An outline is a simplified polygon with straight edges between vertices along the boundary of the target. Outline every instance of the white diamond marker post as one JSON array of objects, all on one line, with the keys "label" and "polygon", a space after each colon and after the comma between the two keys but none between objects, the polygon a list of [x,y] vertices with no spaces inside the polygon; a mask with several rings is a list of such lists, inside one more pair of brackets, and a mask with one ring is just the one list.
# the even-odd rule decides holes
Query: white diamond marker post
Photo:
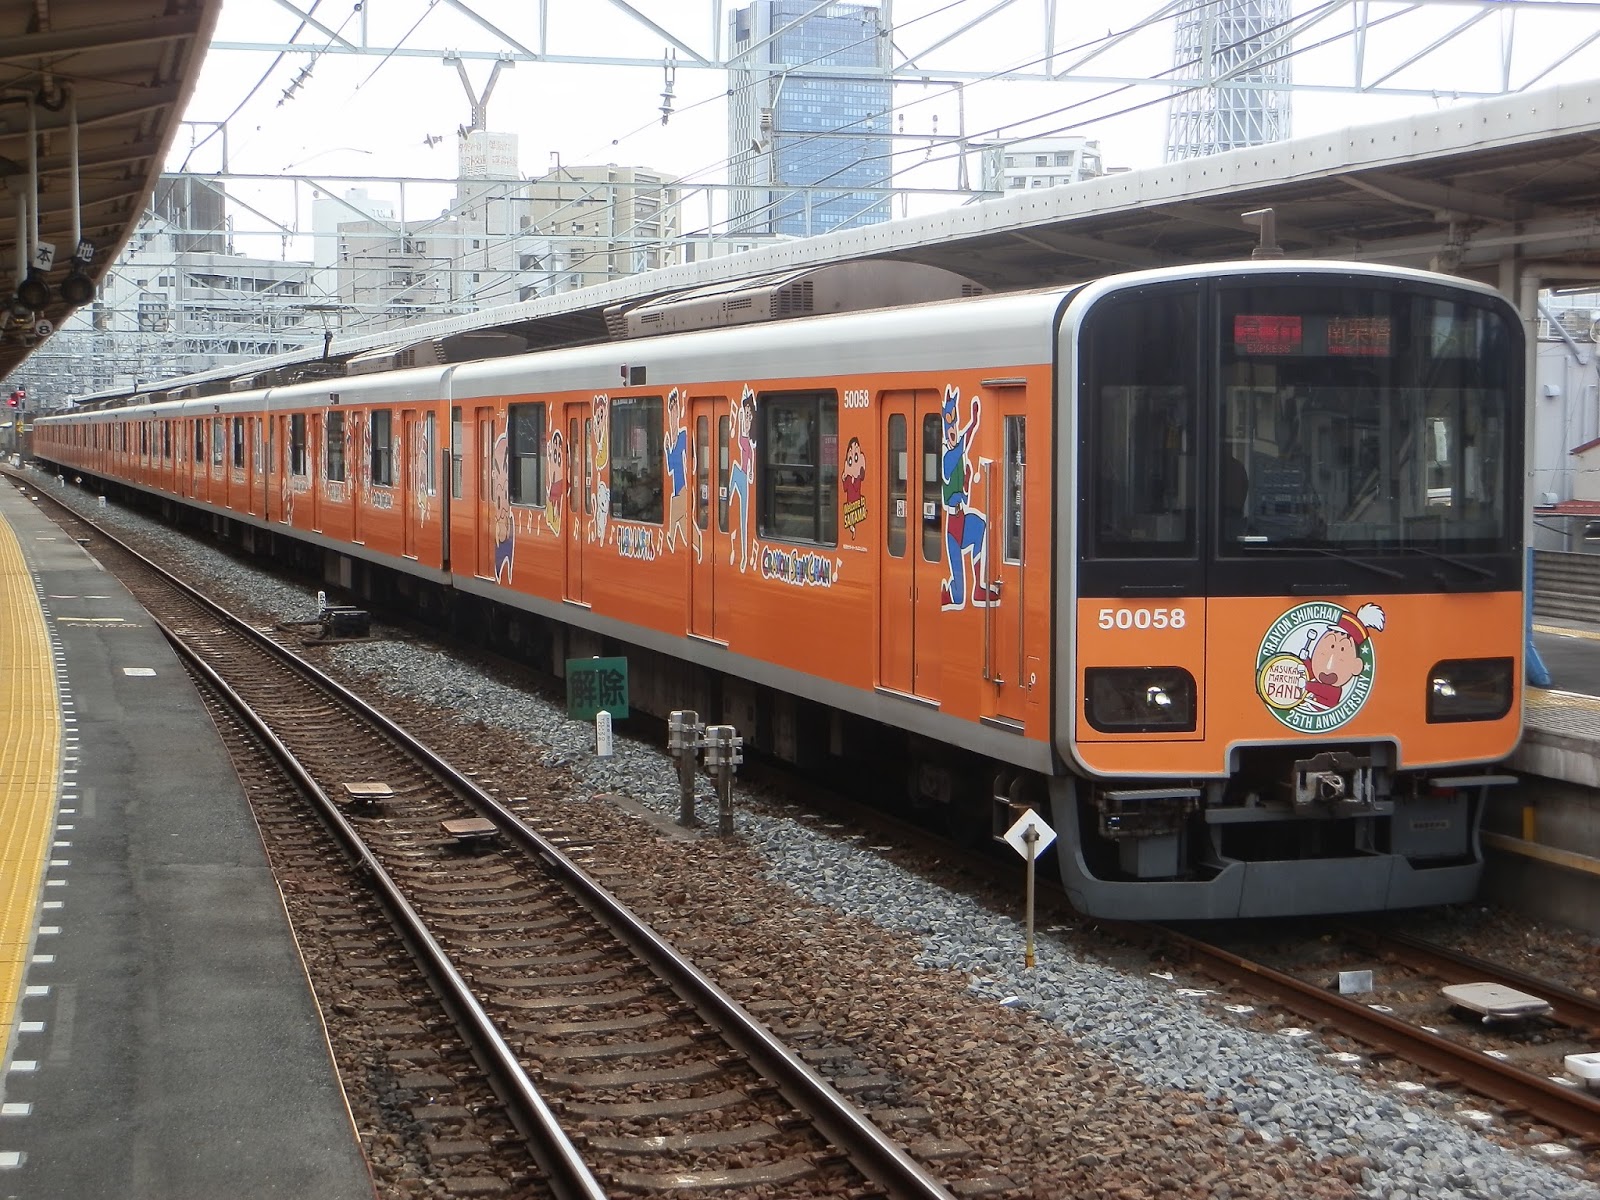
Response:
[{"label": "white diamond marker post", "polygon": [[1032,969],[1035,964],[1034,921],[1035,897],[1035,865],[1037,857],[1056,839],[1056,832],[1031,809],[1026,809],[1004,835],[1004,840],[1014,847],[1026,862],[1025,921],[1025,968]]}]

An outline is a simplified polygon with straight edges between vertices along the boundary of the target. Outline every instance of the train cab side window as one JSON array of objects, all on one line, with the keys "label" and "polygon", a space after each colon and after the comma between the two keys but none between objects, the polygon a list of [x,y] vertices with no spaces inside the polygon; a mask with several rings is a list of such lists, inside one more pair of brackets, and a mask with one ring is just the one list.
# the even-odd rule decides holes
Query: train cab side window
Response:
[{"label": "train cab side window", "polygon": [[451,410],[450,485],[452,499],[461,500],[463,496],[462,484],[463,480],[463,421],[461,406],[453,406]]},{"label": "train cab side window", "polygon": [[759,423],[758,528],[762,536],[831,546],[836,544],[839,454],[836,392],[809,393],[764,393],[758,396],[756,410]]},{"label": "train cab side window", "polygon": [[370,429],[370,482],[376,486],[392,486],[394,481],[393,466],[393,415],[390,409],[373,410],[369,415]]},{"label": "train cab side window", "polygon": [[306,418],[304,414],[293,414],[290,418],[289,438],[290,442],[290,471],[294,477],[306,477],[307,470]]},{"label": "train cab side window", "polygon": [[545,482],[544,478],[546,409],[543,403],[512,405],[508,407],[508,477],[510,502],[514,504],[543,507],[545,501]]},{"label": "train cab side window", "polygon": [[345,439],[344,434],[345,416],[344,412],[329,412],[324,416],[325,479],[331,482],[341,482],[345,480]]},{"label": "train cab side window", "polygon": [[907,422],[904,414],[892,414],[888,424],[888,455],[886,521],[888,553],[897,558],[904,557],[906,550],[908,475]]},{"label": "train cab side window", "polygon": [[1025,434],[1026,418],[1021,416],[1007,416],[1004,421],[1005,487],[1005,520],[1003,546],[1004,562],[1021,565],[1024,551],[1024,517],[1026,449]]},{"label": "train cab side window", "polygon": [[1082,399],[1086,437],[1080,442],[1080,500],[1086,512],[1086,545],[1096,558],[1188,558],[1196,556],[1197,435],[1196,426],[1199,372],[1198,293],[1187,286],[1181,290],[1145,290],[1104,300],[1086,320],[1082,335],[1086,371]]},{"label": "train cab side window", "polygon": [[234,417],[232,421],[232,465],[236,468],[243,468],[245,460],[244,421],[242,417]]},{"label": "train cab side window", "polygon": [[664,516],[664,453],[663,398],[659,396],[613,397],[611,402],[610,489],[610,515],[614,519],[662,525]]}]

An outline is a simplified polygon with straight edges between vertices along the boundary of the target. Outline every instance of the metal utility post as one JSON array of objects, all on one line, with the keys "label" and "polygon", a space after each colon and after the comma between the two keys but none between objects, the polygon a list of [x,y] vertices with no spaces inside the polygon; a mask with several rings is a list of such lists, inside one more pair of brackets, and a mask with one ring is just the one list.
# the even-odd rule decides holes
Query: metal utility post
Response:
[{"label": "metal utility post", "polygon": [[686,827],[696,826],[694,798],[697,753],[705,743],[705,728],[695,710],[674,710],[669,714],[668,735],[668,752],[677,759],[680,791],[680,812],[677,824]]},{"label": "metal utility post", "polygon": [[705,731],[706,765],[713,775],[718,798],[719,813],[718,836],[730,836],[734,833],[732,796],[732,786],[735,767],[743,761],[742,750],[743,740],[731,725],[708,726]]}]

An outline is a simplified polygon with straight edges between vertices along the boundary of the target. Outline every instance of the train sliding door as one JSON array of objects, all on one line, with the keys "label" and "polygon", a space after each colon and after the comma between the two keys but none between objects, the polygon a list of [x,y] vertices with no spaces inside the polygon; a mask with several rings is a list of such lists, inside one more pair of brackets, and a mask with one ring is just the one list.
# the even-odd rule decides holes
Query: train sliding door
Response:
[{"label": "train sliding door", "polygon": [[937,391],[884,392],[880,408],[885,459],[885,533],[880,562],[878,684],[884,690],[937,701],[939,693],[941,584],[945,577],[940,498],[941,416]]},{"label": "train sliding door", "polygon": [[983,616],[983,675],[990,688],[984,714],[1020,728],[1039,672],[1037,649],[1026,646],[1028,503],[1028,425],[1023,388],[1008,388],[988,394],[983,407],[983,420],[992,427],[983,431],[986,447],[1000,449],[998,462],[982,456],[974,501],[981,502],[988,521],[987,545],[976,586],[990,591],[992,599]]}]

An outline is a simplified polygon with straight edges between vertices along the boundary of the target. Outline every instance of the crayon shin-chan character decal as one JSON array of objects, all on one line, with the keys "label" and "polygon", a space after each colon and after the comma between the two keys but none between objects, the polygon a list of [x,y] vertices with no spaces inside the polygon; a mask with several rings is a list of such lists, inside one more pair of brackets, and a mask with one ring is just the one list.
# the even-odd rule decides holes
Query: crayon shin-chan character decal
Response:
[{"label": "crayon shin-chan character decal", "polygon": [[513,575],[514,561],[514,529],[509,487],[509,443],[507,431],[503,430],[497,434],[490,457],[490,504],[492,524],[494,577],[497,581],[509,583]]},{"label": "crayon shin-chan character decal", "polygon": [[604,394],[597,394],[592,402],[591,441],[591,459],[593,470],[592,504],[593,520],[593,540],[603,545],[606,539],[610,500],[609,477],[609,397]]},{"label": "crayon shin-chan character decal", "polygon": [[545,520],[550,532],[558,537],[562,534],[568,488],[568,479],[566,469],[567,449],[562,432],[555,428],[548,435],[545,448],[547,489],[546,494]]},{"label": "crayon shin-chan character decal", "polygon": [[851,437],[848,442],[840,479],[840,487],[843,501],[842,518],[852,542],[857,539],[856,529],[868,516],[868,507],[863,491],[867,473],[866,457],[858,437]]},{"label": "crayon shin-chan character decal", "polygon": [[1367,603],[1352,612],[1332,602],[1314,602],[1296,606],[1281,615],[1268,629],[1258,652],[1256,664],[1256,690],[1270,712],[1279,722],[1301,733],[1318,733],[1338,728],[1353,718],[1365,704],[1375,684],[1376,659],[1373,635],[1385,628],[1385,611],[1375,603]]}]

